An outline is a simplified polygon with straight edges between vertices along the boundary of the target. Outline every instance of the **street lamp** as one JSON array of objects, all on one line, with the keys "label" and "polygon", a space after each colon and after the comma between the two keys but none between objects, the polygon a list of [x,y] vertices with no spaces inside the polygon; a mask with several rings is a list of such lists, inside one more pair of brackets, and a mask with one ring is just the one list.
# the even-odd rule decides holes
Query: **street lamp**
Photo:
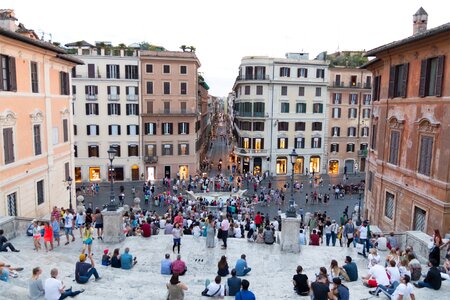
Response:
[{"label": "street lamp", "polygon": [[294,148],[291,153],[289,155],[291,161],[292,167],[291,186],[291,197],[289,201],[289,206],[286,212],[286,217],[289,217],[296,218],[296,212],[294,204],[293,186],[294,184],[294,168],[298,155],[295,150]]},{"label": "street lamp", "polygon": [[358,209],[358,225],[359,223],[358,227],[361,223],[361,206],[362,194],[364,191],[365,190],[360,187],[357,189],[359,190],[359,194]]},{"label": "street lamp", "polygon": [[71,211],[73,207],[72,204],[72,193],[71,186],[73,181],[71,177],[69,176],[66,181],[68,185],[67,188],[68,191],[69,189],[69,207]]},{"label": "street lamp", "polygon": [[110,198],[110,202],[107,207],[107,210],[110,211],[115,211],[117,208],[117,206],[115,202],[115,196],[113,188],[113,166],[112,164],[116,154],[116,151],[111,145],[107,152],[108,153],[108,157],[110,161],[110,179],[111,185]]}]

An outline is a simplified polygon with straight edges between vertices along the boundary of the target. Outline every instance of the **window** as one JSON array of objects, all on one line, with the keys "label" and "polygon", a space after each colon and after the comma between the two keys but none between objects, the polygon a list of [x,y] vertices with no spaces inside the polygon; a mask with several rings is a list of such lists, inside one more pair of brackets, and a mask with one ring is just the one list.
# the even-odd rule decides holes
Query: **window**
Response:
[{"label": "window", "polygon": [[315,94],[316,97],[321,97],[321,93],[322,95],[321,91],[322,89],[320,87],[316,87]]},{"label": "window", "polygon": [[73,100],[76,100],[76,92],[77,94],[76,90],[76,86],[74,85],[72,85],[72,90]]},{"label": "window", "polygon": [[349,104],[352,105],[357,105],[358,103],[358,94],[349,94]]},{"label": "window", "polygon": [[63,142],[68,142],[69,138],[68,125],[68,121],[67,119],[63,119]]},{"label": "window", "polygon": [[340,127],[332,127],[331,133],[332,137],[339,137],[340,135]]},{"label": "window", "polygon": [[336,74],[335,77],[335,81],[334,86],[338,86],[337,87],[341,86],[341,76],[340,74]]},{"label": "window", "polygon": [[385,216],[390,219],[392,220],[394,215],[394,203],[395,199],[394,194],[391,193],[386,191],[385,198]]},{"label": "window", "polygon": [[180,122],[182,123],[178,123],[178,134],[189,134],[189,123],[185,122]]},{"label": "window", "polygon": [[126,115],[137,115],[135,116],[139,115],[139,104],[126,104]]},{"label": "window", "polygon": [[311,138],[311,148],[321,148],[321,138],[319,137],[315,137]]},{"label": "window", "polygon": [[[95,64],[88,64],[88,78],[95,78]],[[76,77],[76,67],[75,67],[71,70],[73,71],[72,73],[72,77]]]},{"label": "window", "polygon": [[335,118],[340,118],[341,116],[341,108],[333,108],[332,111],[332,117]]},{"label": "window", "polygon": [[127,135],[139,135],[139,125],[127,125]]},{"label": "window", "polygon": [[432,136],[428,136],[422,135],[420,141],[420,151],[419,155],[418,172],[424,175],[429,176],[431,175],[431,169],[433,148],[433,144],[434,140]]},{"label": "window", "polygon": [[348,127],[348,129],[347,136],[350,137],[355,137],[356,135],[356,127]]},{"label": "window", "polygon": [[362,127],[361,130],[361,136],[364,137],[368,137],[369,135],[369,127]]},{"label": "window", "polygon": [[322,123],[320,122],[312,122],[312,130],[315,131],[322,131]]},{"label": "window", "polygon": [[86,100],[97,100],[98,91],[98,87],[93,85],[86,85],[85,88]]},{"label": "window", "polygon": [[364,105],[370,105],[371,103],[371,94],[364,94],[363,99],[364,99],[363,102]]},{"label": "window", "polygon": [[181,67],[180,65],[180,74],[187,74],[187,66],[182,65]]},{"label": "window", "polygon": [[128,145],[128,156],[137,156],[135,157],[139,156],[139,149],[138,145],[132,144],[130,145]]},{"label": "window", "polygon": [[372,128],[371,143],[371,147],[372,149],[376,150],[377,136],[377,126],[375,123],[373,126],[372,124]]},{"label": "window", "polygon": [[372,79],[371,76],[366,76],[366,80],[364,86],[365,89],[370,89],[371,87],[371,83]]},{"label": "window", "polygon": [[325,72],[325,70],[323,69],[317,69],[316,72],[316,78],[324,78]]},{"label": "window", "polygon": [[171,144],[162,144],[162,155],[164,156],[173,155],[173,145]]},{"label": "window", "polygon": [[162,134],[165,135],[169,135],[173,134],[173,124],[171,123],[162,123]]},{"label": "window", "polygon": [[314,103],[313,106],[313,113],[323,113],[323,104],[321,103]]},{"label": "window", "polygon": [[333,102],[331,103],[335,104],[340,105],[342,100],[342,94],[340,93],[334,93],[333,96]]},{"label": "window", "polygon": [[153,65],[151,64],[146,64],[146,73],[153,73]]},{"label": "window", "polygon": [[264,122],[254,122],[253,125],[253,131],[264,131]]},{"label": "window", "polygon": [[402,64],[390,67],[390,72],[389,85],[388,92],[389,98],[401,97],[406,98],[407,85],[408,75],[409,63],[404,63],[406,64]]},{"label": "window", "polygon": [[67,179],[70,175],[70,167],[69,162],[66,162],[64,165],[64,169],[65,177],[63,177]]},{"label": "window", "polygon": [[14,193],[8,194],[7,197],[7,202],[8,216],[17,216],[17,195],[14,191]]},{"label": "window", "polygon": [[348,143],[346,147],[346,151],[348,152],[352,152],[352,154],[355,150],[355,144],[351,143]]},{"label": "window", "polygon": [[145,147],[145,155],[148,156],[155,156],[157,155],[156,150],[156,144],[146,144]]},{"label": "window", "polygon": [[305,87],[301,86],[299,88],[298,96],[305,96]]},{"label": "window", "polygon": [[366,143],[361,143],[360,146],[360,150],[365,150],[363,151],[367,150],[368,146],[368,144]]},{"label": "window", "polygon": [[242,148],[247,149],[249,149],[251,147],[250,144],[250,138],[242,138]]},{"label": "window", "polygon": [[75,137],[77,134],[77,125],[73,125],[73,130]]},{"label": "window", "polygon": [[245,130],[250,131],[251,129],[251,124],[252,126],[251,122],[246,121],[242,121],[241,123],[240,121],[240,128],[241,130]]},{"label": "window", "polygon": [[373,90],[372,88],[373,100],[375,101],[379,101],[380,99],[381,81],[381,76],[375,76],[373,82]]},{"label": "window", "polygon": [[187,112],[187,103],[185,102],[180,102],[180,111],[183,115],[184,114]]},{"label": "window", "polygon": [[107,78],[120,79],[120,72],[119,65],[111,64],[107,64],[106,67],[107,74]]},{"label": "window", "polygon": [[86,111],[86,115],[99,115],[99,107],[98,103],[86,103],[85,106]]},{"label": "window", "polygon": [[419,97],[432,96],[436,96],[440,97],[442,94],[442,89],[444,66],[444,56],[435,57],[422,60],[421,65],[421,70],[419,90]]},{"label": "window", "polygon": [[307,78],[308,70],[307,68],[298,68],[297,71],[297,77],[302,77]]},{"label": "window", "polygon": [[290,77],[290,68],[286,67],[281,67],[280,70],[280,77]]},{"label": "window", "polygon": [[76,145],[74,145],[74,157],[77,158],[78,156],[78,146]]},{"label": "window", "polygon": [[139,79],[138,74],[138,66],[136,65],[125,65],[125,78],[128,79]]},{"label": "window", "polygon": [[99,146],[97,145],[89,145],[88,148],[88,157],[99,157]]},{"label": "window", "polygon": [[287,102],[282,102],[281,105],[281,113],[289,113],[289,103]]},{"label": "window", "polygon": [[178,154],[181,155],[189,155],[189,144],[187,143],[180,143],[178,146]]},{"label": "window", "polygon": [[59,128],[57,127],[53,127],[52,130],[52,143],[53,145],[57,145],[59,142]]},{"label": "window", "polygon": [[365,119],[369,119],[370,117],[370,109],[363,109],[363,118]]},{"label": "window", "polygon": [[288,90],[287,86],[281,86],[281,95],[283,96],[287,96],[287,90]]},{"label": "window", "polygon": [[120,100],[120,87],[118,86],[108,86],[107,89],[108,96],[108,100]]},{"label": "window", "polygon": [[147,114],[153,114],[153,101],[147,101]]},{"label": "window", "polygon": [[392,130],[394,131],[391,131],[389,156],[389,163],[396,165],[398,164],[399,150],[399,146],[400,132],[396,131]]},{"label": "window", "polygon": [[288,149],[288,138],[278,138],[278,149]]},{"label": "window", "polygon": [[153,94],[153,82],[151,81],[147,81],[146,84],[146,94]]},{"label": "window", "polygon": [[168,101],[164,101],[163,104],[163,110],[165,114],[170,114],[171,108],[170,110],[171,106],[170,108],[170,102]]},{"label": "window", "polygon": [[306,113],[306,103],[296,103],[296,113]]},{"label": "window", "polygon": [[146,123],[144,124],[145,128],[145,135],[155,135],[156,133],[156,123]]},{"label": "window", "polygon": [[63,95],[68,95],[70,94],[69,77],[69,73],[60,71],[60,94]]},{"label": "window", "polygon": [[373,173],[374,172],[370,171],[368,173],[368,191],[372,191],[373,181]]},{"label": "window", "polygon": [[357,86],[357,76],[353,75],[352,77],[351,75],[350,82],[350,87],[354,87]]},{"label": "window", "polygon": [[33,126],[34,142],[34,149],[35,155],[39,155],[42,154],[41,137],[41,129],[40,125],[35,125]]},{"label": "window", "polygon": [[304,149],[305,147],[305,138],[301,137],[298,137],[294,139],[294,146],[295,148]]},{"label": "window", "polygon": [[413,230],[420,231],[425,231],[426,217],[426,211],[416,206],[414,206],[414,221]]},{"label": "window", "polygon": [[109,103],[108,106],[108,115],[120,115],[121,113],[120,104],[118,103]]},{"label": "window", "polygon": [[108,134],[111,135],[118,136],[116,135],[121,135],[121,126],[119,125],[108,125]]},{"label": "window", "polygon": [[3,131],[3,143],[4,163],[5,165],[11,163],[15,162],[14,151],[14,150],[13,128],[4,128]]},{"label": "window", "polygon": [[287,122],[278,122],[278,131],[288,131],[289,129],[289,123]]},{"label": "window", "polygon": [[17,91],[16,76],[16,69],[15,58],[10,56],[2,55],[0,55],[0,91]]},{"label": "window", "polygon": [[32,93],[38,93],[39,91],[38,72],[37,64],[36,62],[32,62],[30,63],[31,79],[31,87]]},{"label": "window", "polygon": [[109,147],[113,148],[116,152],[115,156],[117,157],[120,157],[121,155],[121,149],[120,145],[116,144],[114,144]]},{"label": "window", "polygon": [[295,131],[305,131],[305,126],[306,128],[305,124],[307,123],[303,122],[295,122]]},{"label": "window", "polygon": [[90,136],[95,136],[99,135],[99,125],[87,125],[87,135]]},{"label": "window", "polygon": [[263,86],[259,86],[261,85],[257,86],[256,87],[256,95],[263,95]]},{"label": "window", "polygon": [[348,118],[353,119],[357,118],[357,109],[355,108],[349,108],[348,111]]},{"label": "window", "polygon": [[330,147],[330,152],[333,152],[338,153],[339,151],[339,144],[331,144]]},{"label": "window", "polygon": [[250,85],[249,87],[248,85],[244,87],[244,94],[246,95],[250,95]]},{"label": "window", "polygon": [[163,65],[163,73],[165,74],[169,74],[170,72],[170,65]]},{"label": "window", "polygon": [[138,100],[139,88],[134,86],[127,86],[126,89],[126,96],[128,101],[136,101]]},{"label": "window", "polygon": [[37,203],[39,205],[43,203],[44,203],[44,182],[45,181],[41,180],[36,183],[36,187]]},{"label": "window", "polygon": [[180,85],[180,94],[182,95],[186,95],[187,93],[187,83],[185,82],[181,82]]},{"label": "window", "polygon": [[166,95],[170,94],[170,82],[164,82],[163,85],[164,94]]}]

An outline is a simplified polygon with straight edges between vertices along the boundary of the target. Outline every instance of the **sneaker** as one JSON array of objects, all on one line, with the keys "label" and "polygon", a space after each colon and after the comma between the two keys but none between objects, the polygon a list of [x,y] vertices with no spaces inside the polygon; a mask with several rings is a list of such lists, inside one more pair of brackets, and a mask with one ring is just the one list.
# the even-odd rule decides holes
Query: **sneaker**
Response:
[{"label": "sneaker", "polygon": [[378,297],[379,296],[377,292],[376,294],[376,290],[372,290],[374,291],[369,291],[369,294],[373,295]]},{"label": "sneaker", "polygon": [[20,250],[16,249],[14,250],[12,251],[14,252],[20,252]]},{"label": "sneaker", "polygon": [[413,283],[413,284],[415,287],[421,289],[419,288],[423,288],[423,286],[419,286],[417,283]]},{"label": "sneaker", "polygon": [[99,276],[99,277],[94,280],[97,281],[98,281],[102,279],[103,278]]},{"label": "sneaker", "polygon": [[81,288],[80,293],[83,293],[85,290],[86,289],[82,289]]},{"label": "sneaker", "polygon": [[22,271],[25,269],[21,267],[14,269],[17,271]]}]

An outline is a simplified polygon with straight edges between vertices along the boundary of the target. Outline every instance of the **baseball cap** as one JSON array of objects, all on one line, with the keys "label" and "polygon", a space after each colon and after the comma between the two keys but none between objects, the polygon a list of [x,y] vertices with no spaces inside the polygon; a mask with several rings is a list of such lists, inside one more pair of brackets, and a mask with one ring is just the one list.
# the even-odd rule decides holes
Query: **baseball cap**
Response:
[{"label": "baseball cap", "polygon": [[104,254],[106,254],[110,251],[108,249],[104,249],[103,253],[104,251]]},{"label": "baseball cap", "polygon": [[79,261],[84,261],[86,259],[86,255],[84,254],[80,254],[79,259],[81,260]]}]

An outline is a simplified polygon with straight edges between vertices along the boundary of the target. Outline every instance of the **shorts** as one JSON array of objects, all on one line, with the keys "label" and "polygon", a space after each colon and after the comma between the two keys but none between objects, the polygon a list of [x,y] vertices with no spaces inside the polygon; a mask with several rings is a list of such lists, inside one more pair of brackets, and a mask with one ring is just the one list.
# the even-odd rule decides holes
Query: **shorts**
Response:
[{"label": "shorts", "polygon": [[92,244],[92,240],[93,239],[89,238],[88,239],[83,241],[83,244],[90,245]]},{"label": "shorts", "polygon": [[103,228],[103,224],[97,224],[96,222],[95,227],[96,228]]},{"label": "shorts", "polygon": [[60,237],[59,231],[55,231],[57,232],[53,232],[53,235],[55,239]]},{"label": "shorts", "polygon": [[65,227],[64,230],[66,235],[73,235],[72,228],[70,227]]},{"label": "shorts", "polygon": [[40,234],[39,236],[34,236],[32,237],[36,240],[40,240],[41,238]]},{"label": "shorts", "polygon": [[368,280],[368,283],[369,287],[376,288],[378,285],[376,280]]}]

